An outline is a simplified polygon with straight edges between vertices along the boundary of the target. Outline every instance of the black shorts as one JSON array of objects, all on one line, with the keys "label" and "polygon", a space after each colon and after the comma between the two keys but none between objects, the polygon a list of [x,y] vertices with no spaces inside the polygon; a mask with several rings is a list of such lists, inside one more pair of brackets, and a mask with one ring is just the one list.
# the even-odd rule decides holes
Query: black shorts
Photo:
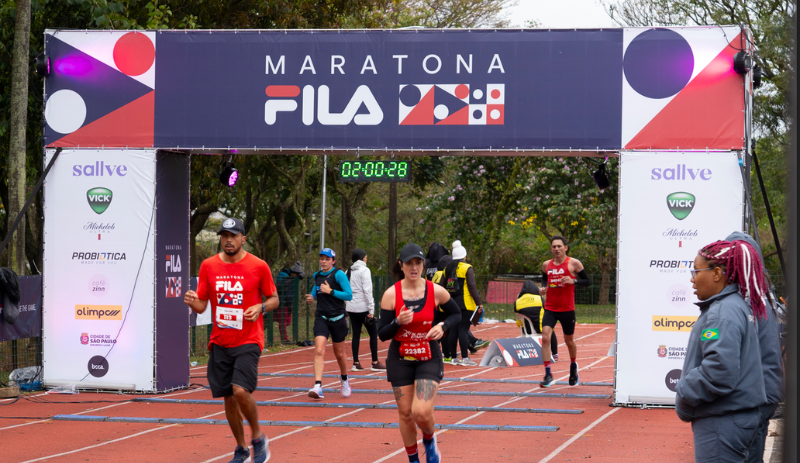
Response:
[{"label": "black shorts", "polygon": [[313,330],[314,337],[323,336],[327,339],[329,336],[333,343],[340,343],[344,341],[348,333],[347,317],[343,316],[338,320],[332,322],[324,319],[320,316],[316,316],[315,318]]},{"label": "black shorts", "polygon": [[207,378],[214,398],[224,397],[233,395],[233,385],[239,386],[252,393],[256,389],[258,374],[258,366],[261,350],[257,344],[249,344],[228,348],[212,344],[207,369]]},{"label": "black shorts", "polygon": [[562,325],[563,334],[570,336],[574,334],[576,323],[575,311],[560,312],[556,312],[545,309],[542,322],[542,326],[547,326],[555,329],[556,322],[560,322]]},{"label": "black shorts", "polygon": [[387,372],[387,378],[393,387],[401,387],[411,385],[417,380],[426,379],[439,383],[443,378],[444,373],[443,369],[444,367],[441,350],[438,342],[430,341],[431,347],[432,359],[425,361],[415,361],[402,359],[399,355],[399,341],[392,340],[389,349],[386,362]]}]

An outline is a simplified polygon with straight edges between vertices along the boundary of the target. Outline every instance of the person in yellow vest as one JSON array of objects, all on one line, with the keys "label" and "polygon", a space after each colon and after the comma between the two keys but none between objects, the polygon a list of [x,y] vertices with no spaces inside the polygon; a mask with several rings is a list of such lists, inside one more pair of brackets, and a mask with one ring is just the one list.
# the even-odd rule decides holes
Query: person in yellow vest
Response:
[{"label": "person in yellow vest", "polygon": [[[448,339],[449,345],[449,353],[453,355],[451,365],[474,366],[478,364],[469,358],[469,331],[471,323],[478,321],[483,309],[480,296],[478,291],[472,266],[463,261],[467,255],[467,251],[458,240],[453,242],[452,260],[445,268],[443,276],[445,287],[460,308],[462,317],[458,325],[451,328]],[[456,357],[457,351],[457,343],[460,347],[461,353],[461,361]]]},{"label": "person in yellow vest", "polygon": [[[437,270],[433,275],[431,280],[433,283],[444,287],[445,283],[443,277],[446,266],[452,261],[452,257],[449,255],[445,255],[440,258],[437,263]],[[453,355],[450,351],[449,346],[449,329],[439,341],[440,342],[443,355],[443,359],[445,363],[451,363]],[[436,318],[434,324],[444,320],[446,317],[441,307],[437,307],[437,311],[435,313]]]},{"label": "person in yellow vest", "polygon": [[[543,300],[540,294],[539,288],[533,280],[526,280],[523,284],[521,292],[519,294],[514,306],[515,312],[526,316],[532,321],[535,332],[541,335],[542,331],[542,321],[544,314],[544,307]],[[558,342],[555,332],[552,333],[550,343],[553,362],[558,361]],[[520,320],[517,320],[517,324],[521,329],[524,323]],[[527,334],[533,334],[528,331]]]}]

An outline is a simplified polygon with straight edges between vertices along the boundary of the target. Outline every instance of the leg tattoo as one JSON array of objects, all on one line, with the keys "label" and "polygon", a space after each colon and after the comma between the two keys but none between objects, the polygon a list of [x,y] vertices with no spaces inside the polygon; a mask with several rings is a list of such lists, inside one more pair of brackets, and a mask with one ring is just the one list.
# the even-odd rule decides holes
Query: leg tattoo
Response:
[{"label": "leg tattoo", "polygon": [[416,381],[416,395],[417,399],[427,401],[432,399],[435,395],[437,388],[437,384],[431,380],[424,379]]},{"label": "leg tattoo", "polygon": [[401,397],[405,396],[404,395],[400,387],[392,387],[394,394],[396,400],[399,401]]}]

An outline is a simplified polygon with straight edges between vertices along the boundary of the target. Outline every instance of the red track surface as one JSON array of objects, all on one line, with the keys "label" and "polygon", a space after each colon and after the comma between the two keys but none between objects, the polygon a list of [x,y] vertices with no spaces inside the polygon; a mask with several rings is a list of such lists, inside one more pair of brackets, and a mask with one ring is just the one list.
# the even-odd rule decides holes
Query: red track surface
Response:
[{"label": "red track surface", "polygon": [[[436,423],[543,425],[560,426],[559,432],[439,431],[438,438],[445,461],[518,462],[574,461],[591,458],[594,462],[664,461],[693,462],[692,436],[690,426],[678,420],[673,410],[609,408],[611,400],[589,399],[438,396],[437,405],[501,406],[532,408],[564,408],[585,410],[582,415],[464,412],[436,412]],[[227,462],[236,444],[225,425],[166,425],[53,421],[46,418],[59,414],[77,414],[129,417],[209,418],[225,419],[221,405],[155,404],[126,402],[128,395],[83,393],[74,396],[40,395],[51,403],[44,404],[23,400],[0,408],[0,460],[11,462],[46,461]],[[266,427],[274,462],[407,462],[397,429]],[[613,358],[605,357],[614,336],[614,325],[578,325],[577,332],[581,381],[613,382]],[[259,408],[260,420],[281,420],[397,422],[395,410],[305,408],[272,406]],[[557,386],[542,390],[536,385],[442,382],[441,389],[495,391],[612,394],[612,387]],[[260,363],[260,372],[312,373],[312,347],[263,356]],[[445,365],[445,377],[508,378],[542,379],[543,367],[493,369]],[[514,324],[480,325],[478,337],[485,339],[514,337],[519,333]],[[392,395],[355,394],[347,400],[333,393],[325,395],[328,402],[393,403]],[[314,385],[310,378],[261,378],[258,385],[302,387]],[[256,400],[312,401],[303,393],[255,392]],[[161,398],[211,399],[211,392],[202,388],[155,396]],[[352,387],[367,389],[390,388],[385,380],[353,379]],[[569,362],[563,360],[552,367],[555,380],[567,380]],[[205,367],[192,368],[193,382],[205,384]],[[121,401],[117,403],[89,403],[69,404],[57,402],[96,400]],[[327,361],[325,373],[339,373],[334,360]],[[368,344],[364,341],[361,346],[362,360],[369,360]],[[325,381],[323,386],[338,387],[338,380]],[[473,358],[479,362],[483,351]],[[568,357],[565,346],[561,358]],[[381,342],[380,350],[389,345]]]}]

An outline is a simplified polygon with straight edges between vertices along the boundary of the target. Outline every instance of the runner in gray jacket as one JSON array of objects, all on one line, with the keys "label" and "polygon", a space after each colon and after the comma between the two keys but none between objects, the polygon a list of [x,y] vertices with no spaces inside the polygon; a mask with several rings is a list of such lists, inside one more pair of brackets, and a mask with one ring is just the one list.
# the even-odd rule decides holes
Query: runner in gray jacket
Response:
[{"label": "runner in gray jacket", "polygon": [[372,278],[370,270],[367,266],[367,253],[362,249],[355,249],[351,255],[353,263],[347,273],[353,294],[352,300],[346,302],[346,310],[350,319],[353,336],[351,342],[353,361],[352,371],[362,371],[366,369],[360,365],[359,351],[362,326],[366,329],[370,339],[369,343],[372,357],[371,370],[381,372],[387,369],[378,359],[378,346],[377,321],[374,315],[374,302]]},{"label": "runner in gray jacket", "polygon": [[[767,319],[758,319],[758,335],[761,354],[762,369],[764,377],[767,403],[759,408],[760,422],[756,438],[750,448],[747,463],[755,463],[762,462],[769,423],[784,395],[784,374],[779,335],[779,328],[773,302],[768,297],[766,315]],[[763,255],[759,246],[752,237],[741,232],[735,232],[726,237],[726,241],[745,240],[756,250],[763,265]]]},{"label": "runner in gray jacket", "polygon": [[762,267],[755,250],[745,241],[718,241],[701,249],[694,262],[692,273],[692,283],[699,301],[700,314],[691,332],[681,379],[677,385],[676,412],[682,420],[692,422],[696,462],[746,462],[748,450],[755,438],[760,419],[759,407],[767,402],[766,398],[756,319],[765,317],[766,309],[763,298],[767,290]]}]

